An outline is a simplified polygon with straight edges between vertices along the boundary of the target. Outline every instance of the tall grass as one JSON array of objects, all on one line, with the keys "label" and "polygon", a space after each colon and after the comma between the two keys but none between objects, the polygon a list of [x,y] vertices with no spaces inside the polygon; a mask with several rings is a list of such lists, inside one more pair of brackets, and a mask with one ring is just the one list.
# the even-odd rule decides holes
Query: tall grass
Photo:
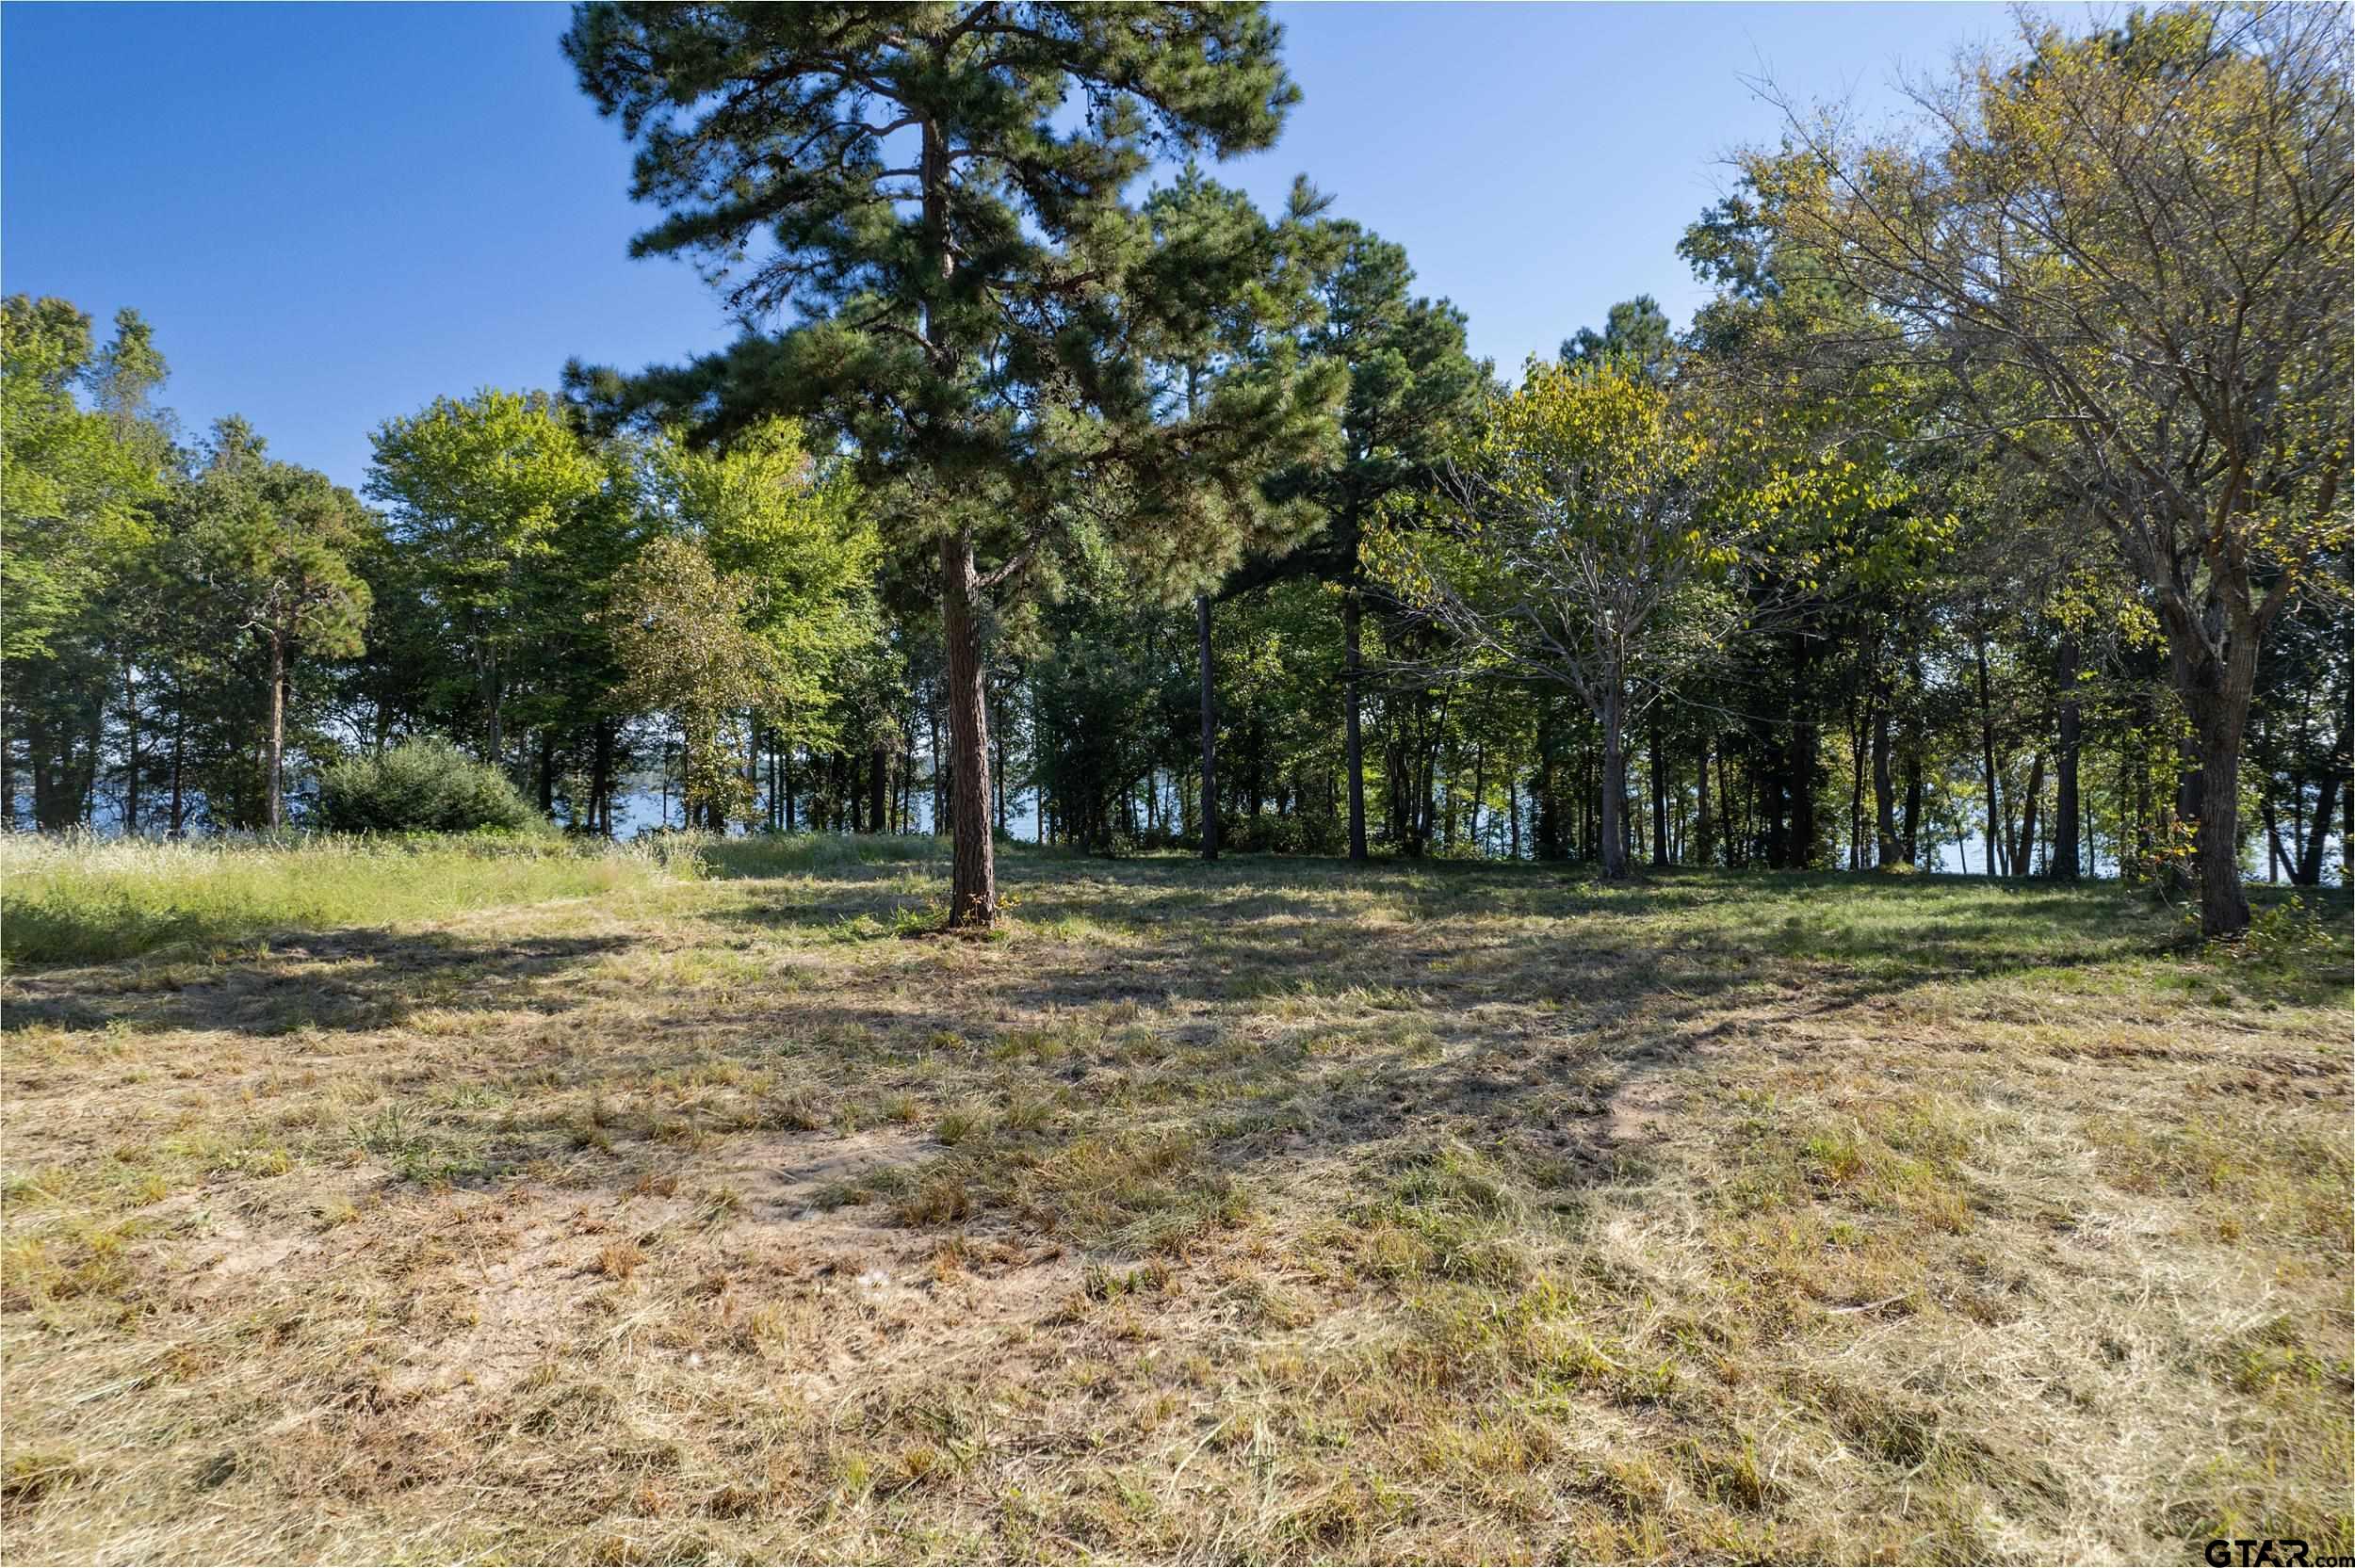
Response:
[{"label": "tall grass", "polygon": [[203,948],[285,932],[374,926],[454,913],[468,909],[615,892],[701,870],[693,844],[604,845],[549,837],[469,837],[231,839],[182,842],[0,834],[0,955],[10,964],[100,962],[177,947]]},{"label": "tall grass", "polygon": [[946,875],[951,849],[948,837],[918,834],[853,834],[799,832],[788,834],[759,833],[739,837],[674,833],[662,835],[666,842],[690,847],[699,863],[713,875],[730,878],[767,878],[847,872],[865,865],[923,864]]}]

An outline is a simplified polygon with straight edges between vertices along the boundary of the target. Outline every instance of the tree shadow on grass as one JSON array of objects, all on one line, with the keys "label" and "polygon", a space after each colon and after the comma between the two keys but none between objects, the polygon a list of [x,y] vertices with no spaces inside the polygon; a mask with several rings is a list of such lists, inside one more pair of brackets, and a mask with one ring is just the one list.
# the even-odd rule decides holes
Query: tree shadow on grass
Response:
[{"label": "tree shadow on grass", "polygon": [[554,981],[572,968],[633,946],[629,939],[609,936],[469,939],[442,932],[400,933],[357,929],[287,938],[253,956],[200,963],[142,963],[16,975],[7,982],[0,1026],[11,1032],[43,1026],[77,1030],[119,1026],[141,1032],[186,1030],[275,1036],[305,1029],[352,1031],[400,1027],[423,1011],[473,1012],[523,1009],[552,1013],[575,1004]]}]

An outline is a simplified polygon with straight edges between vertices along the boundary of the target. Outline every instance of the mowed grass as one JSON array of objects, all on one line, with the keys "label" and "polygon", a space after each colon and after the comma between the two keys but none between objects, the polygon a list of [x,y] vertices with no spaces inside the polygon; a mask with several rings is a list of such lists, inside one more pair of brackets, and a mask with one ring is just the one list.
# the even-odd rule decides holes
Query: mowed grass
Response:
[{"label": "mowed grass", "polygon": [[2274,919],[2251,953],[2203,952],[2171,913],[2131,895],[1948,880],[1670,873],[1611,889],[1562,868],[1004,857],[1009,929],[987,943],[918,936],[946,890],[937,845],[799,841],[706,847],[703,869],[455,913],[447,899],[270,925],[269,946],[13,971],[7,987],[0,1554],[9,1560],[2192,1560],[2208,1536],[2304,1536],[2316,1553],[2351,1551],[2348,954],[2345,904]]}]

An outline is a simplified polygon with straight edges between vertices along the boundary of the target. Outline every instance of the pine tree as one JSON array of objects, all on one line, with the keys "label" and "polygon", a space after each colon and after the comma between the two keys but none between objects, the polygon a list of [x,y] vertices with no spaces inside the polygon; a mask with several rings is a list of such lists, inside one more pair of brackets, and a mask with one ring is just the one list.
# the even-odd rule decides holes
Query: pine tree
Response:
[{"label": "pine tree", "polygon": [[1163,152],[1242,153],[1270,146],[1297,93],[1276,59],[1280,30],[1259,5],[981,5],[581,6],[564,45],[585,89],[639,147],[632,193],[668,212],[634,243],[638,253],[695,255],[719,276],[739,320],[790,319],[781,332],[751,330],[728,351],[632,381],[574,367],[575,389],[606,403],[686,417],[709,440],[778,413],[832,416],[854,444],[895,544],[935,556],[951,742],[952,927],[987,927],[996,911],[983,640],[1000,590],[1013,590],[1073,528],[1113,524],[1130,535],[1223,519],[1172,504],[1233,468],[1232,452],[1290,417],[1298,389],[1280,380],[1234,392],[1176,425],[1156,421],[1151,391],[1125,351],[1131,324],[1153,315],[1150,234],[1121,193]]}]

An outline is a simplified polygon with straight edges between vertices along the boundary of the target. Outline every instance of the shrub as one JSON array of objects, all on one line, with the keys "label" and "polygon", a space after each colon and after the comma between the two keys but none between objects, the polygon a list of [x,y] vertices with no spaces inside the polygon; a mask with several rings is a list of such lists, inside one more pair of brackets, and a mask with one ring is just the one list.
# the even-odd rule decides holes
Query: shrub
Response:
[{"label": "shrub", "polygon": [[319,825],[333,832],[370,833],[416,832],[467,832],[485,829],[521,832],[542,823],[538,812],[495,767],[474,761],[445,740],[424,739],[404,742],[380,756],[357,758],[327,767],[322,772],[318,809]]}]

